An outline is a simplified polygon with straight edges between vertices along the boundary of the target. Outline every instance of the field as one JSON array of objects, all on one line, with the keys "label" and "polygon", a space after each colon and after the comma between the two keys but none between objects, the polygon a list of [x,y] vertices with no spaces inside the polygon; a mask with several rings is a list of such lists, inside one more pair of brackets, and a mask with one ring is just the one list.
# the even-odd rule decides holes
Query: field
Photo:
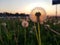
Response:
[{"label": "field", "polygon": [[[19,20],[21,19],[16,18],[18,19],[8,19],[0,18],[0,45],[38,45],[38,43],[36,35],[37,27],[37,23],[32,22],[31,20],[27,21],[29,22],[29,26],[26,28],[25,29],[22,25],[22,21]],[[60,45],[60,35],[57,33],[53,33],[55,32],[48,29],[45,29],[45,28],[44,24],[40,24],[40,29],[41,41],[41,45]],[[53,25],[53,23],[50,23],[49,20],[45,23],[49,24],[52,29],[60,33],[60,22],[59,24]],[[36,29],[35,31],[34,25],[35,23],[36,28]]]}]

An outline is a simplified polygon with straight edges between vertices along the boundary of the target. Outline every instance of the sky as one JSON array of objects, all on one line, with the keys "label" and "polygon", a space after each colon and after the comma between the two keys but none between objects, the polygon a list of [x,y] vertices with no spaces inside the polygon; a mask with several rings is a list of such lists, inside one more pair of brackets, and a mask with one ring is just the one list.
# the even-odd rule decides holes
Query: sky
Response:
[{"label": "sky", "polygon": [[[41,7],[45,10],[47,15],[56,15],[56,5],[52,5],[52,0],[0,0],[0,12],[4,12],[15,13],[26,13],[30,14],[31,11],[36,7]],[[60,4],[58,4],[57,7],[57,15],[60,15]]]}]

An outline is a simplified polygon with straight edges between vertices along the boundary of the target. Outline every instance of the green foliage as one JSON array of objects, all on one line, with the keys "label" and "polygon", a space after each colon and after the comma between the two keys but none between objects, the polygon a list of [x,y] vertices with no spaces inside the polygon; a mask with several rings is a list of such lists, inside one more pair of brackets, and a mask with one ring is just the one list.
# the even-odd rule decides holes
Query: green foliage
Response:
[{"label": "green foliage", "polygon": [[[24,35],[24,29],[21,24],[22,22],[17,19],[8,19],[10,20],[6,19],[0,19],[0,45],[25,45],[24,42],[25,38],[24,37],[25,33]],[[57,35],[49,30],[46,30],[44,27],[44,25],[40,25],[41,31],[41,37],[42,45],[60,45],[60,36],[58,35]],[[38,45],[38,44],[35,33],[34,29],[33,28],[34,24],[30,19],[28,28],[26,28],[26,45]],[[56,29],[58,31],[60,31],[59,28],[60,30],[60,24],[55,26],[51,23],[46,22],[50,25],[51,25],[51,28]],[[6,23],[8,25],[5,26],[1,25],[2,23]],[[36,26],[37,27],[37,24],[35,22]],[[35,29],[37,30],[37,28]],[[31,31],[33,32],[30,32]]]}]

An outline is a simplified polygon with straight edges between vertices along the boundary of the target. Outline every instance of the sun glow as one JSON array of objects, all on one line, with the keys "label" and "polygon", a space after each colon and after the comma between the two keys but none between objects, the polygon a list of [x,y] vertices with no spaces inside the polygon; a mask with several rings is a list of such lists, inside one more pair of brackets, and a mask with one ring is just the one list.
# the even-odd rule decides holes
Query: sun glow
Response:
[{"label": "sun glow", "polygon": [[[45,3],[30,3],[32,4],[28,4],[25,8],[25,9],[28,13],[32,12],[30,11],[36,7],[41,7],[45,9],[47,8],[48,10],[48,6],[44,4],[47,4]],[[46,8],[46,6],[47,6],[47,7]]]},{"label": "sun glow", "polygon": [[[47,13],[47,15],[55,15],[55,6],[51,6],[53,5],[46,2],[41,3],[43,2],[39,3],[41,2],[35,2],[37,3],[33,3],[27,4],[25,7],[25,11],[24,9],[25,13],[31,14],[30,13],[32,10],[33,9],[36,7],[42,7]],[[53,10],[53,11],[52,12],[52,10]]]}]

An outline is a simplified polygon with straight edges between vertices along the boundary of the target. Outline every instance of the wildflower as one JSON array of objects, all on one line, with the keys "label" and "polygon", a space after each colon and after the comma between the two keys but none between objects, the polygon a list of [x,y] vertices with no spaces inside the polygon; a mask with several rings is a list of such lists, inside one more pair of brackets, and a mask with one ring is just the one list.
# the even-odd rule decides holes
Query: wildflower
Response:
[{"label": "wildflower", "polygon": [[0,24],[3,26],[4,26],[8,25],[5,23]]},{"label": "wildflower", "polygon": [[22,21],[22,26],[24,27],[28,27],[28,25],[29,25],[27,21]]},{"label": "wildflower", "polygon": [[[30,19],[34,22],[37,22],[37,18],[35,14],[38,12],[42,13],[41,14],[39,18],[39,21],[42,22],[46,19],[46,14],[45,10],[39,7],[35,7],[37,8],[33,9],[30,15]],[[38,15],[39,15],[39,14],[38,13]]]}]

